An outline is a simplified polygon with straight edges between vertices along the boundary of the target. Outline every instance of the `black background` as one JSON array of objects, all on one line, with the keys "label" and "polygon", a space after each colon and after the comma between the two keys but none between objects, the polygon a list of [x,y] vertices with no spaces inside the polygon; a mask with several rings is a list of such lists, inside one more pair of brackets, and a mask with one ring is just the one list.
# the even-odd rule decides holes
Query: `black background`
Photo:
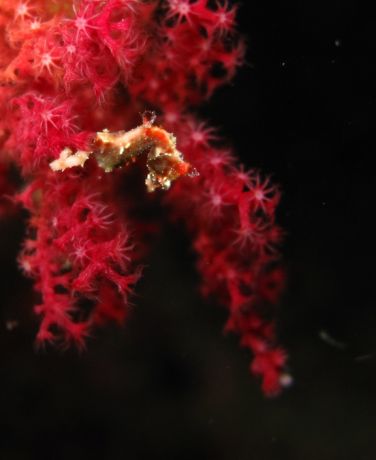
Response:
[{"label": "black background", "polygon": [[[374,200],[375,172],[372,162],[375,154],[374,113],[376,107],[374,18],[358,1],[288,1],[280,2],[244,2],[239,11],[240,27],[248,42],[247,62],[231,85],[221,89],[201,112],[233,144],[246,167],[257,167],[278,181],[284,191],[278,219],[287,231],[284,253],[290,280],[279,312],[279,338],[288,351],[295,384],[279,398],[266,400],[248,373],[249,354],[238,347],[236,337],[221,335],[227,312],[201,299],[197,291],[198,279],[187,237],[168,226],[152,251],[144,277],[138,287],[132,314],[124,328],[109,327],[97,333],[85,353],[50,351],[36,353],[32,345],[37,325],[31,311],[31,284],[19,274],[15,259],[23,234],[22,221],[1,223],[1,264],[0,369],[2,388],[0,395],[0,459],[139,459],[340,460],[344,459],[373,460],[376,456],[376,338],[374,262],[375,250]],[[12,332],[5,327],[10,319],[19,324]]]}]

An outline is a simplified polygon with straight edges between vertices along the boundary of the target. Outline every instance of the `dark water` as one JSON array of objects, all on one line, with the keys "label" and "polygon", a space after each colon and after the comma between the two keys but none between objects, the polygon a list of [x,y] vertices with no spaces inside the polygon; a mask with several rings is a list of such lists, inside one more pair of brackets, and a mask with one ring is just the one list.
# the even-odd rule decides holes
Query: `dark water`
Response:
[{"label": "dark water", "polygon": [[[290,281],[279,312],[279,338],[289,352],[295,384],[278,399],[266,400],[248,373],[249,354],[238,347],[236,337],[224,337],[221,332],[227,314],[222,309],[201,299],[197,291],[198,280],[186,238],[168,227],[152,252],[144,278],[138,287],[134,310],[124,329],[110,327],[98,333],[84,354],[52,352],[36,353],[32,347],[36,326],[30,311],[31,285],[19,275],[14,261],[22,236],[22,222],[2,224],[0,245],[2,292],[0,348],[1,359],[0,428],[0,459],[175,459],[260,460],[373,460],[376,456],[376,343],[374,186],[376,173],[371,164],[376,151],[374,128],[376,104],[374,18],[356,1],[287,2],[245,2],[240,11],[241,28],[248,38],[248,63],[230,86],[220,91],[202,113],[234,144],[243,163],[272,174],[284,191],[278,219],[287,231],[284,253]],[[4,323],[15,319],[19,325],[10,332]]]}]

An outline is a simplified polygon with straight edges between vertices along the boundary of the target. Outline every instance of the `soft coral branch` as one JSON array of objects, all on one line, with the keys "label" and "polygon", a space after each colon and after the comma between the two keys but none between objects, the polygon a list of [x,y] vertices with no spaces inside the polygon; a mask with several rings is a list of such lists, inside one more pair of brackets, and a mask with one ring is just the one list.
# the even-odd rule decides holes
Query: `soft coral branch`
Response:
[{"label": "soft coral branch", "polygon": [[[26,240],[20,259],[20,264],[24,271],[36,280],[36,288],[41,296],[41,303],[36,307],[36,311],[42,318],[38,341],[51,340],[75,341],[80,345],[85,335],[92,327],[98,316],[105,316],[97,311],[103,309],[99,293],[106,292],[106,298],[110,297],[123,305],[122,312],[117,307],[117,313],[108,315],[118,319],[126,314],[126,300],[139,276],[139,270],[132,262],[133,244],[130,239],[130,233],[119,218],[114,199],[99,193],[93,196],[92,191],[98,178],[102,174],[102,181],[106,180],[105,176],[92,165],[91,176],[86,172],[66,172],[63,177],[57,178],[52,171],[41,180],[36,180],[18,197],[33,216],[29,222],[35,236]],[[83,298],[92,302],[90,315],[79,307]],[[107,204],[108,198],[111,204]]]},{"label": "soft coral branch", "polygon": [[261,179],[260,174],[253,171],[247,172],[234,166],[232,155],[221,156],[221,162],[217,162],[214,168],[210,159],[219,157],[221,151],[206,142],[195,144],[189,141],[195,134],[195,130],[181,130],[178,134],[182,143],[190,144],[188,159],[199,168],[200,175],[191,181],[183,180],[177,183],[166,199],[175,217],[185,223],[194,240],[193,245],[198,257],[197,265],[202,278],[202,291],[204,295],[212,295],[228,308],[229,317],[225,330],[240,334],[242,345],[250,348],[254,356],[251,367],[252,372],[262,377],[264,392],[271,395],[278,393],[290,380],[285,372],[286,354],[278,347],[273,323],[270,319],[270,313],[276,306],[283,290],[285,277],[279,263],[278,245],[280,241],[281,231],[275,222],[275,211],[280,195],[278,188],[272,185],[269,179]]}]

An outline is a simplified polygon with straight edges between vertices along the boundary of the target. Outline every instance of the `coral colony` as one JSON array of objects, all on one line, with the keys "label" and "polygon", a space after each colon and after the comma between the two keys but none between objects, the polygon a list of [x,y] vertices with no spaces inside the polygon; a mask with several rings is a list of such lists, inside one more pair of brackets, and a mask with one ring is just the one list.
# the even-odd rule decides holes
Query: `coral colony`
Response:
[{"label": "coral colony", "polygon": [[[243,59],[244,43],[235,30],[235,6],[224,0],[83,0],[79,1],[29,0],[0,0],[0,154],[0,215],[9,217],[14,203],[21,205],[29,214],[27,234],[19,258],[19,265],[25,274],[34,279],[39,301],[34,310],[39,319],[37,344],[52,343],[83,346],[91,330],[110,321],[123,323],[129,308],[129,299],[141,274],[141,267],[150,237],[156,230],[155,214],[162,204],[174,222],[181,222],[192,239],[203,295],[213,297],[228,309],[229,315],[225,330],[240,334],[241,344],[252,351],[251,372],[261,377],[263,392],[274,395],[291,380],[285,370],[286,353],[276,345],[272,312],[279,299],[284,279],[283,271],[278,265],[281,231],[275,222],[275,212],[280,196],[279,189],[256,172],[238,167],[231,149],[224,147],[214,130],[194,115],[194,109],[210,97],[217,88],[230,80]],[[9,172],[16,167],[20,172],[22,184],[12,185]]]}]

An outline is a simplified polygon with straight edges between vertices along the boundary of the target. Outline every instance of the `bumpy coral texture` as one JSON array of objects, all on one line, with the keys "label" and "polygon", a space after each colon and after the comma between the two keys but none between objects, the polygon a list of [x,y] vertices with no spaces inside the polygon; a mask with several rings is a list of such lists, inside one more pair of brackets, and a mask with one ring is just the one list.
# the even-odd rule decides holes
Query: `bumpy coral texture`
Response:
[{"label": "bumpy coral texture", "polygon": [[[191,236],[202,281],[201,290],[204,296],[213,296],[228,309],[229,315],[225,330],[240,334],[242,344],[253,352],[251,371],[262,378],[262,387],[266,394],[276,394],[286,381],[284,351],[275,344],[273,310],[279,299],[284,281],[277,248],[282,234],[274,219],[280,195],[277,187],[257,173],[237,166],[232,150],[223,147],[215,131],[194,116],[194,108],[210,97],[217,87],[229,81],[243,60],[244,44],[235,31],[236,7],[226,1],[191,0],[83,0],[74,2],[46,0],[3,0],[0,4],[0,136],[1,162],[0,169],[0,217],[11,214],[11,196],[29,212],[28,232],[18,261],[26,275],[33,278],[40,302],[34,309],[40,320],[37,342],[84,345],[86,338],[95,327],[110,321],[123,322],[127,314],[129,298],[140,275],[147,244],[156,228],[153,209],[161,201],[175,221],[182,222]],[[106,174],[92,158],[83,166],[56,172],[48,166],[67,147],[73,151],[89,149],[94,132],[107,128],[111,131],[133,129],[139,122],[139,112],[154,110],[159,114],[158,123],[177,137],[178,148],[199,173],[196,177],[181,177],[168,190],[147,194],[142,183],[145,166],[142,161]],[[21,173],[24,185],[16,191],[8,173],[15,165]]]}]

